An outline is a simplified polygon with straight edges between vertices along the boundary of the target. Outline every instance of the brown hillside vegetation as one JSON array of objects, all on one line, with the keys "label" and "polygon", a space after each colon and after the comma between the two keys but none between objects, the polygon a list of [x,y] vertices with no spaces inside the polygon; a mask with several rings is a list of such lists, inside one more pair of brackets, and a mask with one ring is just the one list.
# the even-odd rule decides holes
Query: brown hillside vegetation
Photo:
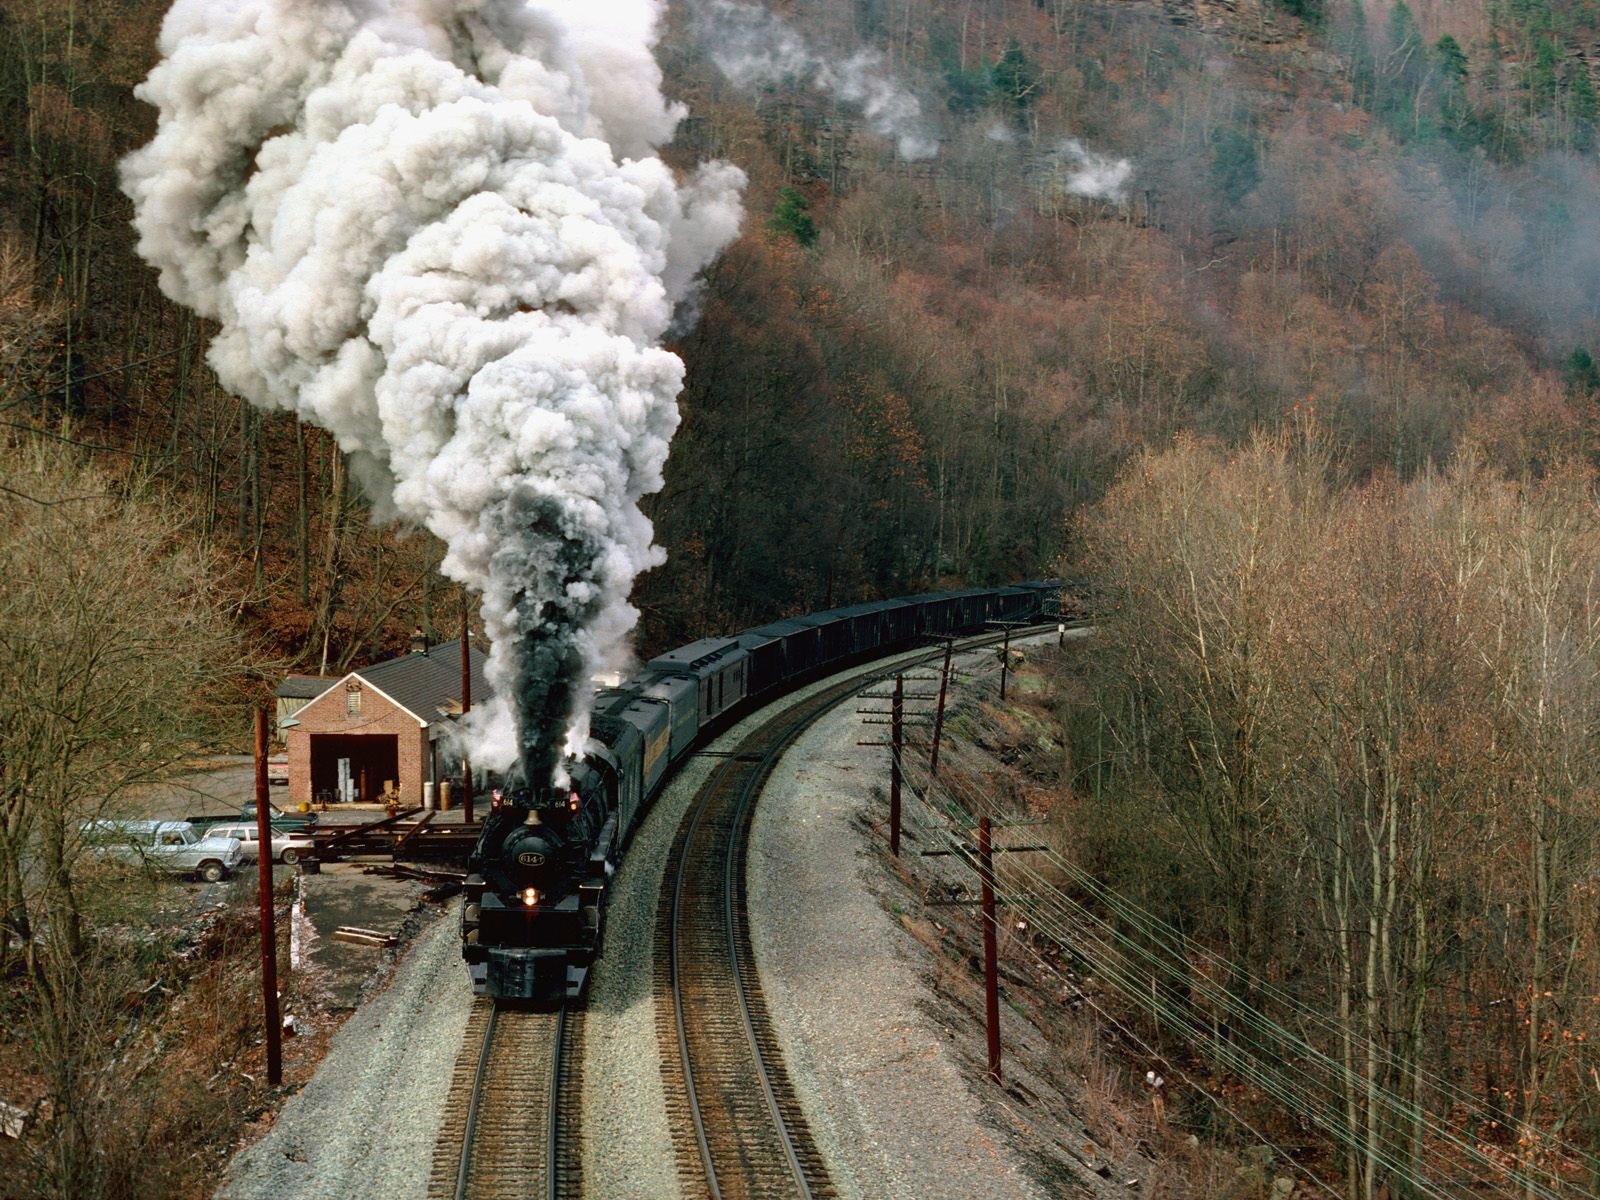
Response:
[{"label": "brown hillside vegetation", "polygon": [[[671,161],[731,160],[750,175],[744,233],[711,269],[676,339],[688,373],[665,489],[644,503],[669,558],[638,587],[641,651],[863,598],[1066,571],[1097,576],[1104,633],[1060,687],[1070,760],[1017,803],[1049,810],[1065,847],[1052,884],[1119,932],[1100,978],[1160,945],[1174,974],[1156,1017],[1212,1054],[1218,1083],[1280,1102],[1339,1191],[1372,1199],[1469,1166],[1505,1193],[1597,1189],[1593,844],[1596,690],[1594,421],[1600,389],[1600,15],[1587,0],[1160,0],[862,0],[772,4],[751,36],[796,38],[790,72],[761,74],[727,22],[749,7],[698,0],[668,8],[660,53],[670,92],[686,106]],[[117,163],[153,133],[154,115],[133,93],[155,61],[162,0],[7,0],[0,21],[0,418],[6,473],[7,594],[18,612],[99,579],[82,611],[114,634],[157,602],[229,648],[156,694],[116,741],[159,748],[151,773],[225,740],[222,710],[264,690],[251,663],[331,672],[395,652],[413,626],[450,637],[472,600],[442,575],[436,539],[379,523],[333,439],[224,393],[205,361],[210,327],[165,299],[137,254]],[[75,865],[61,845],[42,883],[20,870],[41,793],[9,747],[0,757],[6,914],[0,966],[56,990],[58,1015],[79,995],[106,1006],[102,1041],[58,1087],[67,1099],[119,1051],[123,986],[90,997],[72,953],[41,966],[27,914],[45,912],[129,981],[144,967],[74,901]],[[42,1192],[100,1179],[121,1145],[80,1121]],[[44,532],[72,551],[75,574],[19,568]],[[43,635],[27,622],[0,632],[10,682]],[[1284,1078],[1321,1080],[1317,1111]],[[79,484],[120,511],[74,508]],[[141,585],[169,560],[192,572]],[[47,810],[58,834],[76,808]]]},{"label": "brown hillside vegetation", "polygon": [[1390,475],[1348,488],[1326,440],[1311,424],[1235,452],[1189,439],[1139,460],[1082,528],[1088,562],[1102,584],[1099,632],[1065,688],[1071,779],[1062,811],[1086,904],[1104,916],[1131,976],[1103,971],[1124,1000],[1167,1026],[1340,1147],[1338,1166],[1352,1187],[1454,1190],[1470,1179],[1492,1194],[1592,1194],[1600,1161],[1595,1088],[1600,992],[1592,934],[1600,915],[1594,883],[1599,769],[1591,737],[1600,696],[1600,615],[1594,604],[1600,561],[1594,468],[1565,461],[1538,484],[1508,484],[1470,447],[1446,470],[1400,484]]}]

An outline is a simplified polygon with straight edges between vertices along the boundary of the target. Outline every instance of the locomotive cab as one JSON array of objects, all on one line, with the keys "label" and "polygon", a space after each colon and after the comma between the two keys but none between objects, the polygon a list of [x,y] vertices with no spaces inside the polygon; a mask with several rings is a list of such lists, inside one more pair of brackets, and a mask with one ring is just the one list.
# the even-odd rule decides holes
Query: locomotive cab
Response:
[{"label": "locomotive cab", "polygon": [[557,1004],[580,996],[591,964],[599,949],[606,880],[613,866],[617,841],[617,822],[605,773],[584,761],[568,762],[569,785],[501,796],[489,814],[469,862],[463,907],[463,952],[476,993],[540,1004]]}]

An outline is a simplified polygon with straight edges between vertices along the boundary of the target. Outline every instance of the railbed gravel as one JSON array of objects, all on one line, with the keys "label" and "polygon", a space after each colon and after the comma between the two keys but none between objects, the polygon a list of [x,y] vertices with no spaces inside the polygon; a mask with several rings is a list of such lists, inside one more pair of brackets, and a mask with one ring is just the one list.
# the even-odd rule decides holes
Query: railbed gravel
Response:
[{"label": "railbed gravel", "polygon": [[[1005,1103],[983,1095],[927,988],[925,953],[878,898],[863,820],[884,772],[884,751],[856,746],[869,732],[847,701],[787,753],[763,795],[752,837],[749,886],[757,961],[789,1070],[842,1197],[1038,1197],[1067,1194],[1061,1176],[1041,1184],[1037,1148],[1020,1149],[1006,1128]],[[458,952],[454,905],[406,951],[389,986],[345,1023],[313,1080],[285,1105],[270,1133],[234,1158],[218,1200],[279,1200],[286,1197],[362,1200],[425,1200],[434,1139],[472,998]],[[655,908],[664,866],[681,814],[719,759],[702,753],[688,760],[640,826],[614,882],[604,953],[591,978],[586,1032],[583,1176],[587,1200],[663,1200],[680,1195],[673,1148],[666,1121],[652,984]],[[724,750],[758,719],[751,716],[706,749]],[[1077,1177],[1070,1190],[1090,1194],[1101,1181]]]},{"label": "railbed gravel", "polygon": [[[859,743],[887,740],[885,725],[865,724],[855,708],[887,708],[882,701],[837,707],[798,740],[763,792],[752,832],[747,870],[752,933],[759,973],[791,1078],[841,1196],[873,1198],[1039,1197],[1079,1194],[1123,1195],[1125,1191],[1047,1148],[1059,1129],[1043,1136],[1016,1097],[978,1078],[984,1052],[982,1024],[931,993],[931,954],[899,922],[895,908],[912,904],[875,844],[886,837],[887,749]],[[1003,1076],[1048,1101],[1060,1121],[1068,1102],[1029,1072],[1018,1055],[1003,1061]],[[917,845],[939,844],[931,822],[907,797],[902,856],[914,856]],[[1049,1053],[1031,1027],[1002,1005],[1002,1036],[1010,1049]],[[952,859],[923,860],[937,872]],[[1065,1127],[1081,1137],[1081,1128],[1068,1115]]]}]

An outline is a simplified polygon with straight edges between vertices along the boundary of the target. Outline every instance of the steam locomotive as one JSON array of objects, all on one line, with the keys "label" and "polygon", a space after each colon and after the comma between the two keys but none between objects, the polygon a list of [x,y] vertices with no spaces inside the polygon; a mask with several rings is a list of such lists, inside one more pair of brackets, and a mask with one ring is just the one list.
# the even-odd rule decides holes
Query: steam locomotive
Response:
[{"label": "steam locomotive", "polygon": [[477,994],[549,1005],[580,997],[603,940],[608,882],[642,813],[661,789],[673,765],[739,716],[802,684],[849,664],[914,646],[920,639],[978,631],[989,621],[1022,621],[1057,611],[1059,584],[1035,581],[1001,589],[971,589],[869,603],[777,622],[727,637],[699,640],[649,661],[635,678],[596,694],[586,757],[567,760],[568,783],[497,798],[469,861],[462,916],[463,955]]}]

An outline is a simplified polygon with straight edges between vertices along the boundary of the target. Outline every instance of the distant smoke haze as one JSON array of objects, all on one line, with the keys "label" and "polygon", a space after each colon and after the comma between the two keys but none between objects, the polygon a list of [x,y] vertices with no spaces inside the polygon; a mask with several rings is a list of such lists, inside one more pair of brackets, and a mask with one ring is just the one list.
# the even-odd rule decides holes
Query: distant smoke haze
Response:
[{"label": "distant smoke haze", "polygon": [[697,34],[721,72],[738,87],[751,88],[795,81],[861,109],[867,127],[877,134],[894,140],[899,157],[908,160],[928,159],[938,155],[939,145],[923,115],[919,99],[894,78],[880,52],[864,49],[843,60],[833,59],[804,39],[778,17],[759,6],[728,0],[700,0],[693,9]]},{"label": "distant smoke haze", "polygon": [[659,5],[643,0],[573,5],[497,0],[178,0],[162,26],[162,60],[137,94],[160,111],[156,138],[124,162],[124,188],[135,202],[140,253],[160,269],[163,291],[221,325],[209,358],[224,385],[263,408],[287,410],[334,433],[379,515],[422,522],[448,545],[443,571],[481,593],[495,697],[471,721],[475,762],[545,782],[558,774],[560,750],[581,747],[587,731],[588,674],[620,664],[637,615],[627,599],[635,575],[663,559],[637,501],[661,485],[683,365],[658,344],[701,269],[738,232],[742,173],[714,162],[681,183],[655,154],[682,114],[663,100],[653,50]]},{"label": "distant smoke haze", "polygon": [[1072,194],[1120,203],[1125,197],[1125,188],[1133,173],[1133,165],[1128,159],[1113,159],[1088,150],[1074,137],[1059,142],[1056,150],[1057,158],[1071,164],[1066,170],[1065,189]]}]

